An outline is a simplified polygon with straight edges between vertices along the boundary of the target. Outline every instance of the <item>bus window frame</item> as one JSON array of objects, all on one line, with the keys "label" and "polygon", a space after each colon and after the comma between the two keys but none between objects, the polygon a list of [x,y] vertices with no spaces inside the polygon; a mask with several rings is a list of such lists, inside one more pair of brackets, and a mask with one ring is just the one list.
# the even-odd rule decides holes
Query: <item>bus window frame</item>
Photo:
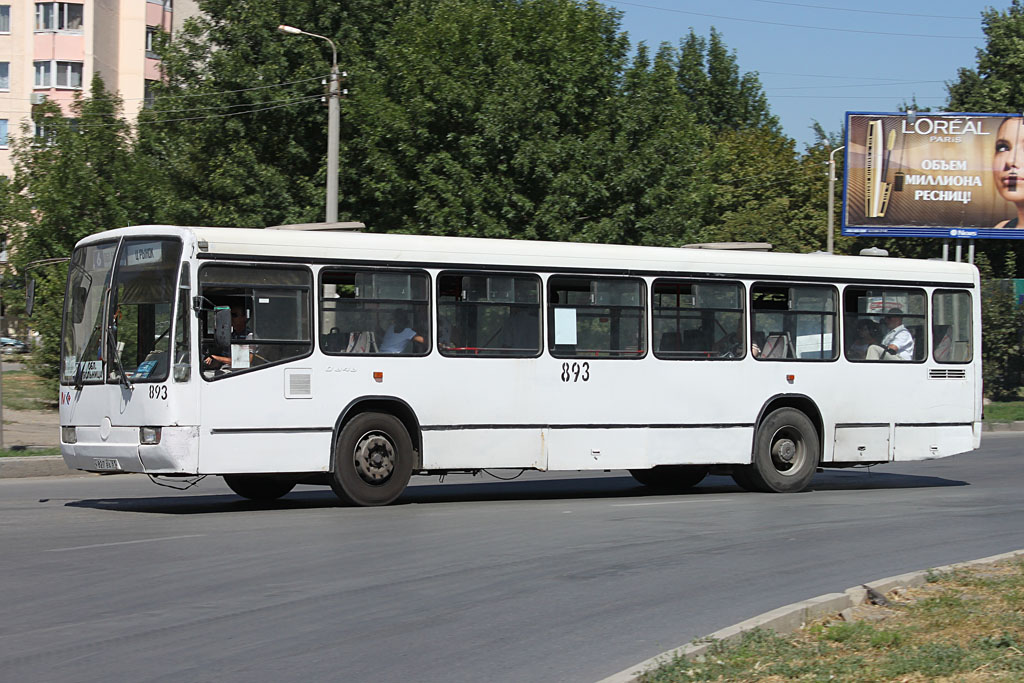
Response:
[{"label": "bus window frame", "polygon": [[[932,300],[926,289],[918,286],[900,286],[899,284],[886,283],[865,285],[859,284],[848,284],[843,287],[840,303],[843,326],[843,349],[841,355],[845,361],[857,364],[871,364],[887,362],[891,364],[922,364],[928,361],[931,356],[930,311]],[[924,313],[920,315],[904,312],[900,317],[905,320],[909,317],[915,320],[921,319],[921,339],[915,336],[914,340],[915,356],[918,348],[924,349],[920,358],[915,357],[909,360],[891,361],[862,358],[851,358],[847,355],[848,347],[846,340],[846,298],[847,292],[852,290],[877,291],[893,290],[921,296],[923,300]],[[873,315],[880,318],[879,322],[883,322],[886,315],[884,311]],[[852,313],[851,316],[864,317],[872,317],[871,314]],[[879,340],[879,346],[887,331],[885,329]]]},{"label": "bus window frame", "polygon": [[[684,278],[668,276],[655,278],[650,284],[649,305],[651,320],[651,341],[649,345],[653,355],[661,361],[734,361],[741,360],[746,357],[749,344],[749,333],[746,322],[747,318],[747,291],[742,280],[736,279],[730,279]],[[655,288],[661,283],[675,283],[692,285],[707,284],[719,285],[726,284],[735,286],[739,292],[739,309],[704,308],[682,309],[678,308],[665,310],[679,310],[723,312],[736,312],[739,316],[739,328],[745,338],[738,341],[741,351],[739,355],[710,355],[713,351],[701,352],[699,356],[683,356],[661,355],[665,352],[656,348],[653,340],[655,329]],[[686,353],[685,351],[668,353]]]},{"label": "bus window frame", "polygon": [[[973,314],[974,300],[972,290],[945,287],[933,289],[929,298],[928,305],[931,313],[931,317],[928,326],[930,333],[929,355],[934,362],[939,364],[964,366],[972,363],[975,355],[974,342],[974,325]],[[968,307],[970,329],[968,339],[971,344],[970,353],[968,359],[964,361],[939,360],[935,354],[934,323],[935,317],[935,298],[942,294],[967,294],[970,305]]]},{"label": "bus window frame", "polygon": [[[828,289],[832,291],[835,308],[831,313],[834,317],[834,322],[832,334],[832,347],[834,354],[832,358],[800,358],[796,356],[796,340],[791,340],[793,352],[793,357],[779,358],[766,357],[764,350],[757,355],[751,354],[759,362],[832,363],[839,361],[843,356],[840,337],[842,333],[841,310],[842,302],[841,289],[835,284],[829,283],[798,281],[793,282],[774,280],[758,280],[750,283],[748,288],[749,332],[750,343],[754,344],[755,326],[755,317],[758,312],[755,308],[754,289],[760,286],[779,288],[817,288]],[[800,314],[799,309],[787,310],[783,313],[792,314]],[[824,311],[817,311],[818,314],[830,312]],[[805,313],[812,314],[816,311],[807,311]]]},{"label": "bus window frame", "polygon": [[[530,272],[491,270],[450,269],[437,272],[435,276],[434,288],[435,298],[433,303],[437,321],[436,328],[433,332],[435,340],[435,347],[440,355],[449,358],[506,359],[535,359],[544,355],[546,338],[544,293],[545,287],[544,279],[536,273]],[[498,353],[476,354],[466,354],[446,353],[446,349],[441,346],[439,337],[441,314],[441,279],[448,276],[463,277],[499,277],[528,278],[535,281],[537,288],[537,300],[536,305],[538,334],[536,352],[531,354],[502,354]],[[482,303],[489,305],[499,305],[503,302],[462,302],[463,304]],[[525,308],[527,304],[518,304],[511,302],[510,306]]]},{"label": "bus window frame", "polygon": [[[565,360],[640,360],[647,357],[650,352],[649,327],[650,327],[649,304],[650,297],[648,284],[645,278],[637,276],[625,276],[567,273],[553,272],[544,277],[544,312],[547,323],[547,333],[544,342],[549,357]],[[588,281],[602,280],[637,282],[640,286],[639,291],[643,299],[639,306],[612,305],[604,306],[591,305],[590,308],[638,308],[640,313],[640,331],[643,348],[630,356],[626,350],[608,351],[609,356],[596,353],[581,353],[575,350],[572,354],[558,352],[554,336],[556,332],[554,322],[555,310],[559,308],[571,308],[569,304],[551,304],[552,281],[561,279]]]},{"label": "bus window frame", "polygon": [[[332,263],[319,269],[316,280],[316,293],[314,306],[316,318],[316,334],[315,347],[323,354],[329,357],[394,357],[398,358],[423,357],[430,355],[433,350],[433,330],[428,330],[428,334],[417,333],[425,339],[424,350],[410,353],[387,353],[379,351],[379,345],[383,338],[376,340],[378,352],[360,353],[340,351],[334,352],[324,349],[323,343],[324,337],[322,324],[324,275],[330,273],[348,273],[355,274],[361,272],[375,273],[419,275],[425,277],[425,300],[420,304],[425,306],[428,326],[433,327],[432,317],[434,313],[433,309],[432,292],[434,281],[430,272],[422,268],[411,267],[394,268],[356,264]],[[402,301],[393,299],[375,299],[376,302]]]},{"label": "bus window frame", "polygon": [[[203,343],[209,340],[203,335],[202,310],[194,312],[197,318],[196,333],[196,342],[199,352],[198,373],[204,381],[213,382],[258,371],[307,358],[313,354],[317,346],[315,338],[316,326],[313,317],[316,313],[314,301],[315,297],[313,290],[315,279],[312,267],[296,264],[264,263],[212,260],[200,264],[197,270],[194,287],[202,301],[209,301],[205,293],[207,284],[202,281],[204,271],[211,267],[229,267],[254,270],[260,269],[301,271],[308,275],[308,284],[305,288],[309,295],[306,302],[309,325],[308,349],[304,354],[245,368],[236,369],[209,376],[204,372],[202,357]],[[240,340],[242,344],[258,346],[271,340],[262,340],[256,338],[249,340]],[[255,292],[260,289],[285,289],[289,286],[263,286],[254,288],[249,284],[248,289]],[[212,285],[221,287],[238,286],[237,283],[224,283],[215,281]]]}]

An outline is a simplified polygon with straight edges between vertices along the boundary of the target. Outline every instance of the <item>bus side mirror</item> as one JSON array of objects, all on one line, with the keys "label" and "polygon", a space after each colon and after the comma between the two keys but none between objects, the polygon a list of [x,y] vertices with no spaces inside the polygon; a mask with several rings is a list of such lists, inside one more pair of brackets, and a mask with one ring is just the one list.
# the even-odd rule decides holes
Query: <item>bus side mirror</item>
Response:
[{"label": "bus side mirror", "polygon": [[27,282],[25,305],[26,315],[31,317],[34,306],[36,280],[33,278]]},{"label": "bus side mirror", "polygon": [[85,305],[88,295],[88,290],[84,287],[79,286],[74,288],[72,295],[72,321],[77,324],[84,320],[85,310]]},{"label": "bus side mirror", "polygon": [[222,307],[216,307],[214,313],[214,336],[216,344],[222,351],[224,355],[228,355],[230,351],[231,327],[231,312],[229,307],[224,306]]}]

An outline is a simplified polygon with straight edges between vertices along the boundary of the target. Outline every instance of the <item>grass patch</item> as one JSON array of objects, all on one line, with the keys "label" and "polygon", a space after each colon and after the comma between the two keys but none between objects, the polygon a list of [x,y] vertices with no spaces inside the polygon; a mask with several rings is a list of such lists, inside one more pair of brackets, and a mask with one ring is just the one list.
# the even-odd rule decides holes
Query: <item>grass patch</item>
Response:
[{"label": "grass patch", "polygon": [[55,399],[47,389],[45,381],[29,371],[25,370],[5,371],[2,379],[3,407],[15,410],[52,410],[55,406]]},{"label": "grass patch", "polygon": [[695,681],[765,681],[845,681],[869,683],[888,681],[1024,681],[1024,615],[1020,612],[1024,591],[1024,561],[1016,560],[995,565],[930,575],[927,585],[891,594],[889,608],[862,606],[855,609],[857,621],[846,621],[837,616],[808,625],[797,633],[785,636],[757,629],[730,643],[717,642],[699,658],[675,660],[638,678],[645,683],[671,683]]},{"label": "grass patch", "polygon": [[1010,401],[1006,402],[993,402],[985,405],[983,410],[985,422],[1008,422],[1024,420],[1024,401]]},{"label": "grass patch", "polygon": [[46,448],[0,449],[0,458],[9,457],[19,457],[44,456],[60,455],[60,450],[57,446],[52,448]]}]

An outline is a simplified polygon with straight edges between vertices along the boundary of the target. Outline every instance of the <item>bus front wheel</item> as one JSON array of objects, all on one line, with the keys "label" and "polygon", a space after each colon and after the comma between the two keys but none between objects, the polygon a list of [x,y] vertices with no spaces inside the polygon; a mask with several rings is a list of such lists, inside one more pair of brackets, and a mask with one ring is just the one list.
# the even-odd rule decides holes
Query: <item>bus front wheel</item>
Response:
[{"label": "bus front wheel", "polygon": [[295,487],[295,482],[257,475],[223,475],[224,481],[233,492],[244,498],[257,501],[270,501],[275,500],[289,493]]},{"label": "bus front wheel", "polygon": [[642,485],[657,491],[681,491],[691,488],[701,482],[708,474],[708,468],[701,466],[673,465],[662,465],[647,469],[633,469],[629,470],[632,477]]},{"label": "bus front wheel", "polygon": [[355,506],[378,506],[390,504],[401,495],[410,480],[413,462],[413,446],[405,426],[395,417],[389,414],[368,412],[357,415],[342,430],[335,447],[334,464],[331,480],[331,488],[344,503]]},{"label": "bus front wheel", "polygon": [[762,422],[756,432],[752,465],[734,471],[734,478],[743,488],[766,492],[789,493],[802,491],[808,486],[817,469],[820,446],[818,433],[810,419],[800,410],[787,407],[773,411]]}]

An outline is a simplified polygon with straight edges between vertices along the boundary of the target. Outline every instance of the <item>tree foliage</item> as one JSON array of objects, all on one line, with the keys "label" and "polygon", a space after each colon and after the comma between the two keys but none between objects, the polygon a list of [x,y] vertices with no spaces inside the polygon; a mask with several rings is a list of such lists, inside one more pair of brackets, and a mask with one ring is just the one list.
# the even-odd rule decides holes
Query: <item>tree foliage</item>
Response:
[{"label": "tree foliage", "polygon": [[[66,266],[33,265],[42,260],[68,256],[76,242],[83,237],[112,228],[147,222],[151,216],[152,194],[148,185],[148,161],[133,154],[130,128],[121,115],[121,99],[107,91],[99,74],[93,78],[89,97],[77,98],[72,106],[74,119],[65,119],[54,103],[42,104],[34,113],[34,121],[42,133],[37,137],[27,124],[12,144],[15,171],[5,194],[4,217],[11,239],[11,264],[16,272],[37,279],[36,306],[31,324],[41,335],[42,349],[33,355],[34,370],[41,376],[55,381],[58,372],[59,344]],[[24,309],[22,292],[15,289],[8,301],[8,310],[16,314]]]}]

